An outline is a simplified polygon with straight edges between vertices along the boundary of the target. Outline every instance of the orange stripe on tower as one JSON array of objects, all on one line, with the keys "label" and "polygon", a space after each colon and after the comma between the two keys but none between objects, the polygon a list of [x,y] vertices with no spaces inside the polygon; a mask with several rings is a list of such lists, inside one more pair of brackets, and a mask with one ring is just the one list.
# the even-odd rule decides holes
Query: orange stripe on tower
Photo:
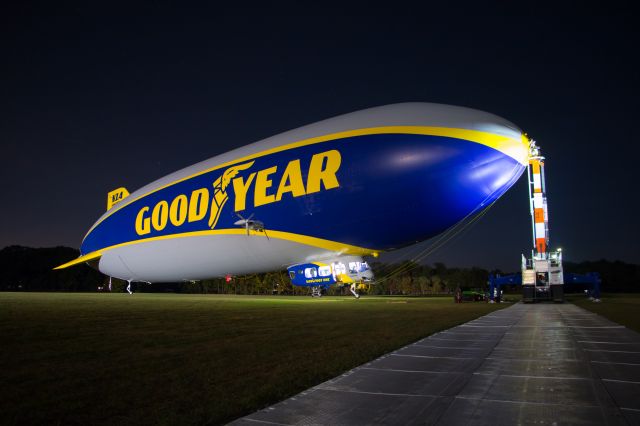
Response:
[{"label": "orange stripe on tower", "polygon": [[536,159],[530,159],[530,163],[532,170],[533,179],[534,187],[533,189],[534,193],[542,193],[541,182],[541,162]]},{"label": "orange stripe on tower", "polygon": [[531,160],[532,170],[533,174],[540,174],[540,164],[539,160]]}]

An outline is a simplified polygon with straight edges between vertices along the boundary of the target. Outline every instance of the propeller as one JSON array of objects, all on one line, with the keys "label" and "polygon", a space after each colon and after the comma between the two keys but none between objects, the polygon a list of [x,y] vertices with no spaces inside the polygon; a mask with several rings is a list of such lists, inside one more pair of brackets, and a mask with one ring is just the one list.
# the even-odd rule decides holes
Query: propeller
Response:
[{"label": "propeller", "polygon": [[264,223],[258,220],[253,220],[254,212],[248,218],[244,218],[240,213],[236,213],[240,220],[236,221],[233,225],[240,226],[244,226],[247,235],[250,235],[250,230],[253,230],[257,232],[263,232],[269,241],[268,235],[264,226]]},{"label": "propeller", "polygon": [[244,218],[243,216],[238,213],[236,213],[239,218],[240,216],[240,220],[236,221],[234,225],[239,226],[243,226],[246,230],[246,234],[249,235],[249,230],[253,228],[253,223],[255,222],[250,219],[254,216],[253,212],[248,218]]}]

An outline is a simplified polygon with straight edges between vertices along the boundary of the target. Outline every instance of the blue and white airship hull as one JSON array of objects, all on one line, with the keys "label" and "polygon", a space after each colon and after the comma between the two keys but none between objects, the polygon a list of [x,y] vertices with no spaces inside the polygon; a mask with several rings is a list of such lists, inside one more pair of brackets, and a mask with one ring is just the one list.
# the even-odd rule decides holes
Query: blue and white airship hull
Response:
[{"label": "blue and white airship hull", "polygon": [[[81,246],[81,257],[70,264],[96,259],[102,273],[124,279],[154,282],[203,279],[219,276],[281,269],[293,264],[320,261],[346,255],[369,255],[402,247],[430,238],[490,205],[515,183],[526,168],[528,141],[515,125],[494,115],[472,109],[427,103],[405,103],[374,108],[340,116],[275,136],[199,163],[154,182],[129,195],[106,212],[88,232]],[[239,217],[261,224],[258,228],[238,226]]]}]

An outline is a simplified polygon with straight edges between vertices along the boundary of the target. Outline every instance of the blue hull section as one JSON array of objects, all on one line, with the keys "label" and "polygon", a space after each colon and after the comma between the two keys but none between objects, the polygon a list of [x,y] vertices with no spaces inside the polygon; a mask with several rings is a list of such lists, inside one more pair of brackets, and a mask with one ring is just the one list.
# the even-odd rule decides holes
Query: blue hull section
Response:
[{"label": "blue hull section", "polygon": [[[220,208],[213,230],[236,229],[237,213],[262,221],[266,229],[319,238],[376,250],[388,250],[408,245],[435,236],[474,212],[479,211],[497,199],[520,177],[525,167],[510,156],[479,143],[447,137],[411,134],[377,134],[351,137],[289,149],[236,163],[251,165],[236,174],[247,187],[244,209],[236,212],[238,194],[234,192],[235,184],[227,182],[225,203]],[[131,241],[202,231],[211,231],[210,212],[204,218],[190,222],[180,217],[179,202],[173,216],[176,220],[162,220],[160,213],[149,230],[140,236],[135,223],[151,217],[155,206],[164,201],[169,207],[178,196],[188,201],[195,190],[207,188],[210,204],[215,202],[214,184],[231,164],[174,184],[131,202],[106,218],[87,235],[80,250],[84,254]],[[338,186],[327,188],[327,182],[322,182],[318,191],[302,195],[291,191],[282,193],[281,199],[255,206],[255,187],[259,174],[248,184],[251,173],[269,170],[267,186],[263,186],[263,195],[275,196],[288,163],[299,159],[302,179],[307,184],[311,158],[321,152],[339,151],[340,164],[335,174]]]}]

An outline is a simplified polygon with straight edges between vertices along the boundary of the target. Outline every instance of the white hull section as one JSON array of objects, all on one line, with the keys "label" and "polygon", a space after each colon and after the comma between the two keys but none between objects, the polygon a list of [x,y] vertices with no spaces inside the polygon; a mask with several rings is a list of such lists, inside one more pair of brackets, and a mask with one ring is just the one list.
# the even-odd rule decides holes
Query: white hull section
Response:
[{"label": "white hull section", "polygon": [[214,235],[177,238],[136,244],[114,248],[103,253],[99,263],[99,270],[106,275],[126,280],[152,282],[172,282],[188,280],[201,280],[216,277],[222,277],[228,274],[238,275],[285,269],[287,266],[304,261],[311,262],[338,256],[342,253],[290,241],[258,235]]}]

